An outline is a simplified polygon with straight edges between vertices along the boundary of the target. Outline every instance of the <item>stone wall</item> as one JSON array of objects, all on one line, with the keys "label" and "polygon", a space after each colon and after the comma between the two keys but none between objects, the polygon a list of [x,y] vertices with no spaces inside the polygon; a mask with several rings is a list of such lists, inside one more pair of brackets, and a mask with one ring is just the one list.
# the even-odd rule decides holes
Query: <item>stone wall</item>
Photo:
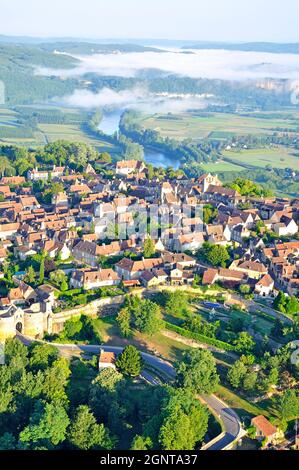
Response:
[{"label": "stone wall", "polygon": [[88,315],[92,317],[96,317],[103,314],[104,310],[109,307],[115,306],[116,308],[123,304],[124,300],[124,295],[119,296],[97,299],[91,302],[84,306],[81,306],[68,310],[53,314],[52,319],[52,333],[59,333],[63,328],[66,321],[75,316],[80,316],[81,314]]}]

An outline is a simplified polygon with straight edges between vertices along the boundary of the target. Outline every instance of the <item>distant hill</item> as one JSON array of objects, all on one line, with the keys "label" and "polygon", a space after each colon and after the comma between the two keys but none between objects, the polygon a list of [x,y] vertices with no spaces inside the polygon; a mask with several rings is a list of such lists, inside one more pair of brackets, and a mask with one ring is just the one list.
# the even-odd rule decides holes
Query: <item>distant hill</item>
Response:
[{"label": "distant hill", "polygon": [[264,52],[275,53],[286,53],[299,54],[299,43],[282,43],[260,42],[237,43],[211,42],[200,42],[198,43],[185,45],[181,48],[186,49],[220,49],[240,51]]}]

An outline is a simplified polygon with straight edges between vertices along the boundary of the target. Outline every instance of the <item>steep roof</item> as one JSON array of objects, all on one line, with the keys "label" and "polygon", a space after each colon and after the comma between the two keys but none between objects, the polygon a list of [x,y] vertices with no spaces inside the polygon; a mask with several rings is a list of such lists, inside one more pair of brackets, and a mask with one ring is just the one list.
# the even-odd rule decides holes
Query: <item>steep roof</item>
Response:
[{"label": "steep roof", "polygon": [[252,423],[255,427],[259,429],[265,437],[270,437],[274,435],[277,431],[277,428],[266,418],[262,415],[259,415],[252,419]]}]

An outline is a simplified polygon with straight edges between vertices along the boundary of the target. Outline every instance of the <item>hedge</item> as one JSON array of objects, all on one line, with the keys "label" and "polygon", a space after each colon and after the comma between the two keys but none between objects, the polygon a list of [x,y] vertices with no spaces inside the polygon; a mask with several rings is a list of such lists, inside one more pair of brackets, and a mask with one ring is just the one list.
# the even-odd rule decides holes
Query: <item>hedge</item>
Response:
[{"label": "hedge", "polygon": [[192,332],[183,328],[168,322],[165,322],[165,325],[166,329],[173,331],[185,337],[207,344],[214,346],[220,349],[227,350],[235,350],[234,346],[228,343],[197,333]]}]

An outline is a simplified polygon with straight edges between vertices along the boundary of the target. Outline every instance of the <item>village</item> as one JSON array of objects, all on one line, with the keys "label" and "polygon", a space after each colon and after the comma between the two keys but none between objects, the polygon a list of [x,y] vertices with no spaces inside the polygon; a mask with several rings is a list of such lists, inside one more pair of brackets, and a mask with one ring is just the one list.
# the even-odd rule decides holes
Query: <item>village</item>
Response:
[{"label": "village", "polygon": [[[299,200],[274,197],[267,199],[240,195],[236,190],[223,186],[217,175],[204,174],[196,180],[186,180],[182,176],[171,180],[149,179],[146,164],[136,160],[124,160],[108,165],[114,176],[109,179],[89,163],[81,174],[63,166],[29,170],[27,176],[2,177],[0,184],[0,236],[1,288],[0,336],[14,335],[16,330],[28,333],[38,317],[39,325],[33,336],[42,337],[44,331],[50,331],[49,319],[59,302],[55,293],[60,286],[62,291],[91,292],[101,288],[121,288],[127,290],[138,287],[149,289],[159,286],[210,286],[217,284],[255,299],[265,299],[271,306],[273,300],[280,292],[289,297],[297,296],[299,289],[299,242],[298,238]],[[50,201],[45,204],[34,190],[34,183],[41,181],[53,188]],[[220,247],[220,259],[211,263],[212,257],[202,257],[202,251],[211,252],[216,247]],[[38,272],[34,271],[32,260],[39,260]],[[27,319],[24,326],[24,314]]]}]

